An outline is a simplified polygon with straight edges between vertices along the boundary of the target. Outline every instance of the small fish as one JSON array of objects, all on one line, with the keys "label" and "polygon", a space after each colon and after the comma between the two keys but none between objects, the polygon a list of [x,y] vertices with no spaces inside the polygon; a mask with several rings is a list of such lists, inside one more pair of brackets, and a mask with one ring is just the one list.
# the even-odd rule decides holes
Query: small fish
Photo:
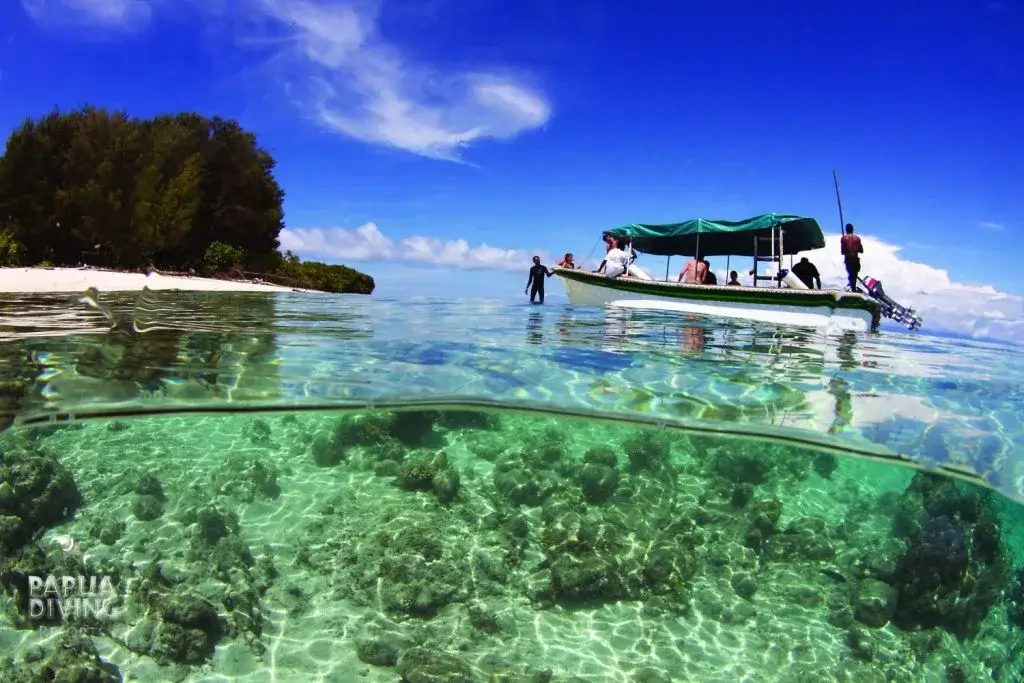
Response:
[{"label": "small fish", "polygon": [[80,548],[77,540],[71,536],[65,535],[57,535],[52,537],[51,541],[59,545],[63,551],[75,555],[80,554]]},{"label": "small fish", "polygon": [[846,581],[845,577],[839,572],[835,570],[827,568],[822,568],[818,570],[822,574],[836,581],[843,583]]}]

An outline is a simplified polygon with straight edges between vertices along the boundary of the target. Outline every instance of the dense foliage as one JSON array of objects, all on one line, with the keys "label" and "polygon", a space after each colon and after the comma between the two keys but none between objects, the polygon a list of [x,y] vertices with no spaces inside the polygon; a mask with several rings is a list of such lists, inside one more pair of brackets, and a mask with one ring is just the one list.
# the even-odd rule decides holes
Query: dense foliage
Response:
[{"label": "dense foliage", "polygon": [[66,265],[86,264],[117,269],[141,269],[152,265],[165,270],[195,270],[210,274],[246,271],[295,286],[339,292],[371,293],[375,284],[370,277],[349,268],[299,260],[280,254],[278,236],[283,227],[283,191],[273,177],[274,160],[238,122],[188,113],[143,120],[93,107],[65,113],[55,111],[37,120],[26,120],[9,138],[0,162],[0,266],[49,264]]}]

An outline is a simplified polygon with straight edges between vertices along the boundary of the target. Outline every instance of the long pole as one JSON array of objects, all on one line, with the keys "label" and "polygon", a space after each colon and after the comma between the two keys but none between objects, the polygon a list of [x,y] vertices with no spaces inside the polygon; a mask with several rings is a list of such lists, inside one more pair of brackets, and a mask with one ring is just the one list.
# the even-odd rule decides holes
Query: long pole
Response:
[{"label": "long pole", "polygon": [[833,175],[840,221],[840,235],[844,235],[845,223],[843,214],[838,177],[837,172],[834,168]]}]

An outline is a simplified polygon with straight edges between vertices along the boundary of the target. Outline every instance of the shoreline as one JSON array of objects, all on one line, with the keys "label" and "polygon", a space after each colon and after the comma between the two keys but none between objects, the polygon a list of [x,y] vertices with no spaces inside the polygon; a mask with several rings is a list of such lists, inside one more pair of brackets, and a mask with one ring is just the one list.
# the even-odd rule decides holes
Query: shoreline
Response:
[{"label": "shoreline", "polygon": [[305,289],[235,280],[229,280],[183,275],[164,275],[156,271],[149,274],[91,268],[56,267],[52,268],[6,268],[0,268],[0,293],[24,294],[31,293],[71,293],[80,294],[90,287],[94,287],[100,292],[141,291],[145,286],[152,290],[173,291],[198,291],[263,292],[291,292],[316,293],[316,290]]}]

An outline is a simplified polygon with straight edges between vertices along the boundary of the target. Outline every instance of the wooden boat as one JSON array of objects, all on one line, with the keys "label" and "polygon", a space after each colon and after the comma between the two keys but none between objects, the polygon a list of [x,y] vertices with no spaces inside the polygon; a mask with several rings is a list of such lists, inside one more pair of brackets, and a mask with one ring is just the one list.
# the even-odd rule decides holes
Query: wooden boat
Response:
[{"label": "wooden boat", "polygon": [[[641,268],[632,265],[627,276],[610,278],[598,273],[555,267],[554,272],[562,281],[572,304],[651,309],[729,318],[740,318],[781,325],[823,328],[833,331],[869,331],[877,329],[886,307],[869,294],[838,290],[811,290],[782,267],[782,256],[825,247],[824,235],[814,218],[771,213],[739,221],[709,220],[698,218],[675,224],[631,224],[608,231],[611,236],[628,242],[637,253],[666,256],[745,256],[753,258],[754,286],[696,285],[655,280]],[[762,275],[758,268],[764,263],[773,264],[774,272]]]}]

